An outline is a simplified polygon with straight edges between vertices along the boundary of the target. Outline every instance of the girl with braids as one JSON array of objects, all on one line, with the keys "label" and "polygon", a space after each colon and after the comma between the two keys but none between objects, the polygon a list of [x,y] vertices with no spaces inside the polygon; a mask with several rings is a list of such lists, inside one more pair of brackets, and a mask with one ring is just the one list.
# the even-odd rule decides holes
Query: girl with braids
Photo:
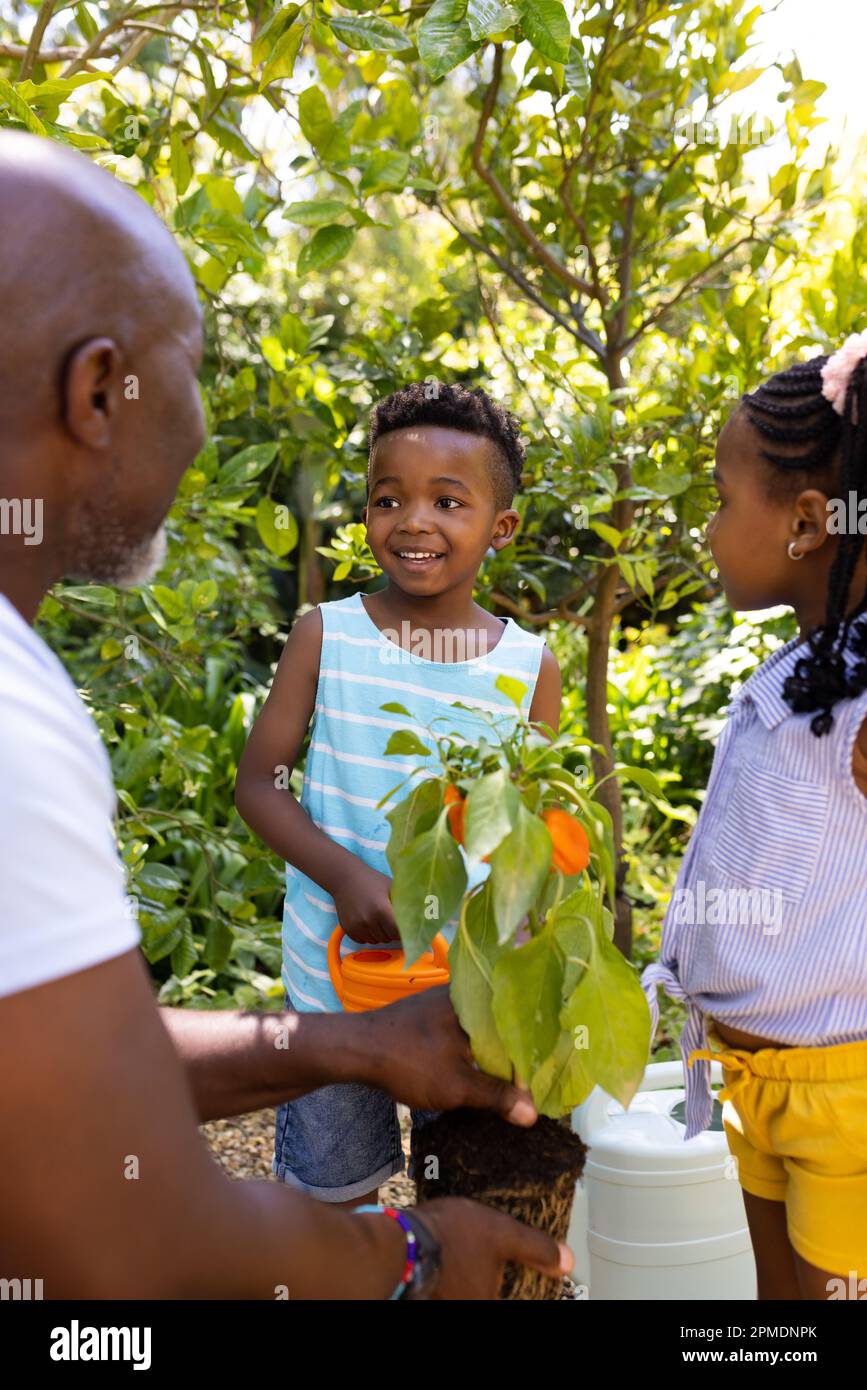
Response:
[{"label": "girl with braids", "polygon": [[[714,476],[720,505],[708,529],[709,544],[731,607],[745,612],[785,603],[795,610],[800,633],[751,675],[730,705],[703,803],[664,922],[660,957],[642,976],[656,1029],[658,984],[689,1006],[681,1043],[687,1091],[687,1141],[700,1134],[712,1121],[711,1059],[723,1064],[723,1123],[738,1169],[757,1266],[759,1298],[845,1298],[857,1280],[867,1289],[867,558],[867,332],[851,336],[837,353],[794,365],[746,396],[719,436]],[[864,531],[836,534],[841,510],[863,519]]]}]

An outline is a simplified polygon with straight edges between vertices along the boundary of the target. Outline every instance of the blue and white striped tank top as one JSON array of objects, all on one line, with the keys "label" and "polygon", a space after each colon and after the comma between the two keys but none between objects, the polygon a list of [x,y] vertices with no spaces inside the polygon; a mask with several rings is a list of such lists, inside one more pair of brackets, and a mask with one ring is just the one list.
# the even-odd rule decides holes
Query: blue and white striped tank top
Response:
[{"label": "blue and white striped tank top", "polygon": [[658,1019],[657,986],[689,1005],[681,1041],[686,1087],[686,1140],[706,1129],[711,1117],[710,1063],[699,1058],[688,1068],[689,1053],[707,1046],[707,1015],[731,1027],[793,1046],[828,1046],[867,1039],[867,800],[852,776],[852,761],[857,732],[867,716],[867,692],[835,706],[832,732],[818,739],[810,730],[811,714],[795,714],[782,696],[783,683],[805,651],[797,637],[775,652],[746,682],[728,708],[728,719],[717,746],[705,799],[664,918],[659,961],[647,967],[642,976],[655,1030]]},{"label": "blue and white striped tank top", "polygon": [[[377,810],[377,802],[413,769],[439,767],[438,757],[383,756],[392,732],[410,727],[431,747],[426,726],[435,716],[449,716],[433,726],[442,733],[454,730],[474,740],[491,729],[473,710],[489,710],[504,730],[515,724],[515,706],[494,686],[498,675],[505,674],[527,685],[521,711],[529,713],[545,643],[542,637],[525,631],[509,616],[497,645],[485,654],[463,661],[433,661],[403,648],[381,632],[368,613],[358,592],[346,598],[318,605],[323,627],[319,677],[300,803],[316,825],[373,868],[392,876],[385,852],[391,828],[385,814],[408,792],[413,782],[403,784],[396,798]],[[338,1011],[341,1006],[328,977],[326,947],[338,919],[332,897],[310,878],[287,863],[283,931],[283,983],[297,1011]],[[482,863],[468,873],[470,887],[483,880],[490,868]],[[379,707],[388,702],[402,703],[413,718],[385,711]],[[467,710],[450,708],[456,699],[474,708]],[[346,939],[344,949],[363,949]],[[457,924],[456,916],[445,931],[448,936]]]}]

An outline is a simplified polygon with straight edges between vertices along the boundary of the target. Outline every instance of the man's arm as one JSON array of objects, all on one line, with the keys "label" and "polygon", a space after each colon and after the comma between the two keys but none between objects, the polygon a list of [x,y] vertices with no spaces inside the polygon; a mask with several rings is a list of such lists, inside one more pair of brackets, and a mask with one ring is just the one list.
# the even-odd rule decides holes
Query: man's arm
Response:
[{"label": "man's arm", "polygon": [[[274,1298],[284,1288],[291,1298],[388,1298],[397,1283],[405,1258],[404,1238],[396,1224],[380,1216],[359,1216],[321,1204],[278,1183],[229,1181],[212,1161],[196,1127],[196,1115],[187,1080],[153,1002],[148,977],[137,951],[130,951],[94,967],[0,999],[0,1035],[3,1039],[3,1083],[0,1089],[0,1230],[2,1234],[2,1277],[41,1277],[47,1298]],[[474,1203],[445,1200],[419,1209],[443,1244],[443,1294],[452,1297],[494,1297],[504,1259],[518,1258],[554,1274],[562,1267],[556,1242]]]},{"label": "man's arm", "polygon": [[452,1009],[445,986],[373,1012],[360,1014],[251,1013],[162,1008],[159,1013],[186,1072],[200,1121],[214,1119],[283,1103],[319,1086],[350,1080],[378,1087],[416,1109],[444,1110],[462,1106],[493,1109],[517,1125],[533,1124],[537,1115],[530,1094],[475,1069],[467,1040]]}]

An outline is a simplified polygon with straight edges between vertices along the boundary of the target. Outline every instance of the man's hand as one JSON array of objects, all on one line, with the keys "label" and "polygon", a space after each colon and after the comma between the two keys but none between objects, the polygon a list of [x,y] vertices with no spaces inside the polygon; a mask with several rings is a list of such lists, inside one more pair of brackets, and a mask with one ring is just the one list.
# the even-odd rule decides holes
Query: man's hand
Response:
[{"label": "man's hand", "polygon": [[345,934],[357,943],[378,945],[399,942],[399,933],[390,899],[391,878],[357,859],[356,864],[340,877],[340,881],[330,890],[337,910],[337,920]]},{"label": "man's hand", "polygon": [[447,986],[439,986],[390,1006],[353,1016],[362,1053],[370,1069],[360,1079],[384,1089],[396,1099],[416,1109],[441,1110],[465,1107],[493,1110],[516,1125],[530,1126],[538,1116],[531,1096],[508,1082],[485,1074],[475,1067],[467,1037],[461,1028],[451,1004]]},{"label": "man's hand", "polygon": [[526,1265],[552,1277],[560,1277],[572,1271],[573,1259],[568,1247],[559,1244],[549,1235],[474,1201],[458,1198],[442,1198],[417,1207],[418,1214],[442,1246],[442,1262],[440,1274],[431,1295],[434,1300],[491,1300],[497,1298],[506,1261],[513,1261]]}]

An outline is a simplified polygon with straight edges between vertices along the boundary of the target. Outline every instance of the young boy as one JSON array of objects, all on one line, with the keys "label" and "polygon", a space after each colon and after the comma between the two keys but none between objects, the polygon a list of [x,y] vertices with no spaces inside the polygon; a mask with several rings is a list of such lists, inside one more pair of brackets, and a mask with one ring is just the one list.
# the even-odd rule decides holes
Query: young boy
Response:
[{"label": "young boy", "polygon": [[[522,472],[523,450],[514,418],[479,389],[440,385],[435,396],[416,383],[381,401],[371,414],[367,504],[362,514],[369,544],[387,582],[376,591],[321,604],[298,619],[286,642],[268,699],[256,721],[239,767],[235,804],[250,827],[287,862],[283,978],[289,1005],[300,1011],[341,1009],[326,969],[327,942],[338,922],[352,943],[385,943],[400,939],[390,900],[387,815],[395,800],[376,810],[377,803],[408,772],[425,766],[427,759],[383,756],[391,732],[409,725],[406,717],[381,710],[386,702],[398,702],[411,712],[421,738],[429,721],[439,716],[438,728],[476,740],[490,729],[472,710],[490,710],[505,728],[515,709],[494,685],[503,673],[525,684],[529,719],[559,727],[560,672],[542,637],[527,632],[511,618],[497,618],[475,603],[471,594],[484,555],[509,545],[521,520],[511,503]],[[328,1086],[278,1109],[274,1174],[323,1201],[351,1206],[376,1200],[377,1187],[404,1168],[395,1104],[385,1093],[358,1084]],[[295,764],[313,718],[300,804],[275,771]],[[450,708],[457,699],[473,709]]]}]

